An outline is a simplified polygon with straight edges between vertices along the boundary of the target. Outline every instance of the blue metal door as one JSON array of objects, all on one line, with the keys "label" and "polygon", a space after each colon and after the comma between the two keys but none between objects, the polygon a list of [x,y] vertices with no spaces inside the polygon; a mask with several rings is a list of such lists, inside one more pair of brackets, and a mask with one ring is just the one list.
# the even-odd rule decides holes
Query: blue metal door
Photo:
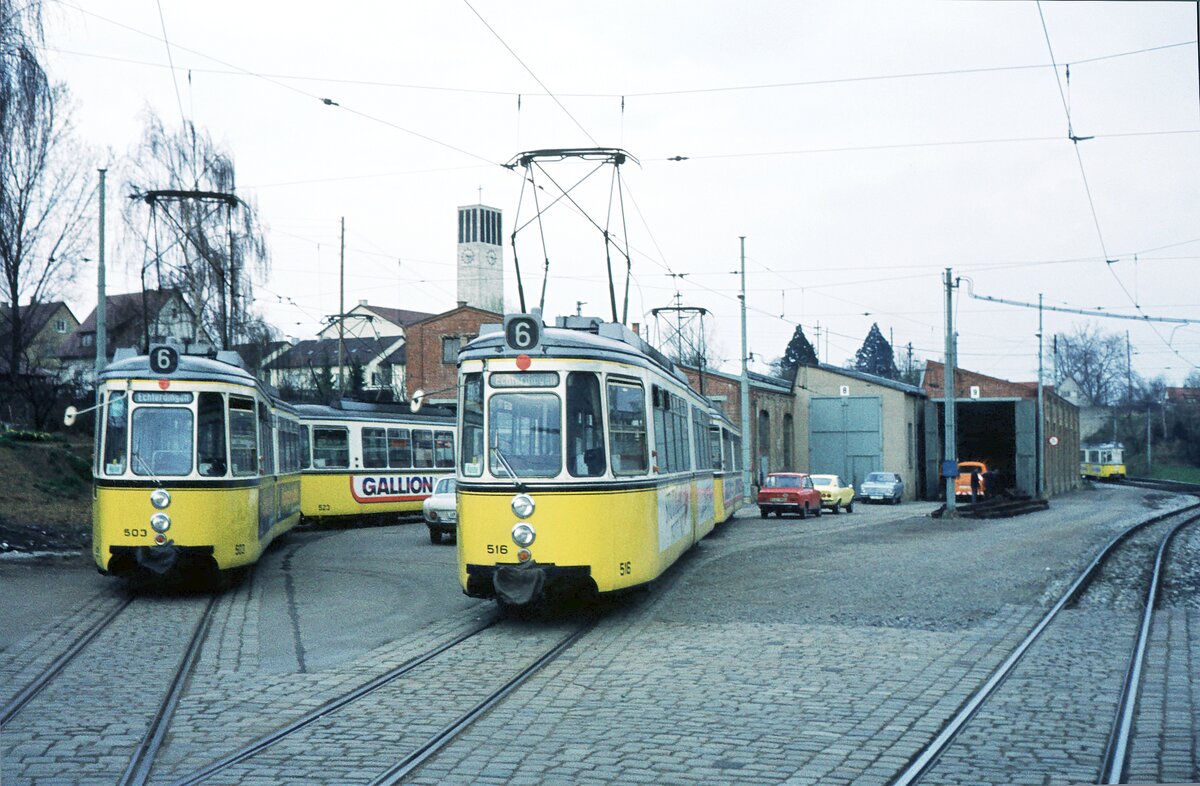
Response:
[{"label": "blue metal door", "polygon": [[857,487],[869,472],[882,470],[882,401],[880,397],[864,396],[858,397],[815,397],[810,399],[809,436],[809,471],[818,474],[839,474],[844,481]]}]

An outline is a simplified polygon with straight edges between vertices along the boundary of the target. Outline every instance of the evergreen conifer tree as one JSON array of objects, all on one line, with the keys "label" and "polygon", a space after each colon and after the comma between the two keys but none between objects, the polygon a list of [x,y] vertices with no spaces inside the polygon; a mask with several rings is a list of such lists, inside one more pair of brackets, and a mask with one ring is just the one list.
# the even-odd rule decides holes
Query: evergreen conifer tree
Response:
[{"label": "evergreen conifer tree", "polygon": [[893,349],[888,341],[882,334],[876,322],[871,328],[862,346],[856,353],[854,366],[855,370],[894,380],[898,378],[899,374],[895,365]]},{"label": "evergreen conifer tree", "polygon": [[785,353],[780,363],[781,374],[790,381],[794,381],[799,366],[817,366],[819,362],[814,348],[805,335],[801,326],[797,325],[793,335],[786,348]]}]

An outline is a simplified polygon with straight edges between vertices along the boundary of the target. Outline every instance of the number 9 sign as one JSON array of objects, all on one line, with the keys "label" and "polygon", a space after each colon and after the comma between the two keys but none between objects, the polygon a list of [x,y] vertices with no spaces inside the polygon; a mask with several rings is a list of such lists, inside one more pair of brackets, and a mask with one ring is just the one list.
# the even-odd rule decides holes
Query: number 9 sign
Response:
[{"label": "number 9 sign", "polygon": [[540,344],[541,321],[537,316],[522,314],[513,314],[505,317],[504,328],[506,344],[510,348],[519,352],[526,353],[536,348]]},{"label": "number 9 sign", "polygon": [[169,346],[159,346],[151,348],[149,355],[149,363],[151,372],[158,374],[168,375],[174,372],[178,367],[179,359],[178,352],[173,348]]}]

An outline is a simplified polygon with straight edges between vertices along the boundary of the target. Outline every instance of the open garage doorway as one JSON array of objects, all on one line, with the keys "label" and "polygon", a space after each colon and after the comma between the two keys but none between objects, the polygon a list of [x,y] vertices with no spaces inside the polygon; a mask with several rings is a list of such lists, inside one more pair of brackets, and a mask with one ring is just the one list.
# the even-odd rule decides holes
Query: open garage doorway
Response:
[{"label": "open garage doorway", "polygon": [[[956,401],[958,461],[983,461],[993,473],[991,491],[1008,491],[1020,494],[1035,494],[1036,407],[1033,401],[1008,399]],[[942,442],[944,435],[944,402],[936,401],[936,433],[927,432],[927,447],[932,447],[934,453],[928,454],[936,466],[942,454]]]}]

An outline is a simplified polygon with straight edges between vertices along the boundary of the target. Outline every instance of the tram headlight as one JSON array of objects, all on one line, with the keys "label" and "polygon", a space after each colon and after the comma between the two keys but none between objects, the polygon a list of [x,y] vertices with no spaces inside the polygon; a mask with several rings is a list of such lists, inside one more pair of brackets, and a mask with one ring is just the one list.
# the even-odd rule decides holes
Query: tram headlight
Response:
[{"label": "tram headlight", "polygon": [[533,498],[526,494],[519,494],[513,498],[511,505],[512,512],[519,518],[523,519],[527,519],[534,513],[535,505]]},{"label": "tram headlight", "polygon": [[536,535],[534,529],[528,523],[519,523],[512,528],[512,539],[520,547],[527,547],[534,542]]},{"label": "tram headlight", "polygon": [[172,501],[169,492],[163,488],[157,488],[150,494],[150,500],[153,506],[157,509],[162,510],[168,507]]},{"label": "tram headlight", "polygon": [[164,533],[171,527],[171,519],[167,514],[159,512],[150,517],[151,528],[158,533]]}]

